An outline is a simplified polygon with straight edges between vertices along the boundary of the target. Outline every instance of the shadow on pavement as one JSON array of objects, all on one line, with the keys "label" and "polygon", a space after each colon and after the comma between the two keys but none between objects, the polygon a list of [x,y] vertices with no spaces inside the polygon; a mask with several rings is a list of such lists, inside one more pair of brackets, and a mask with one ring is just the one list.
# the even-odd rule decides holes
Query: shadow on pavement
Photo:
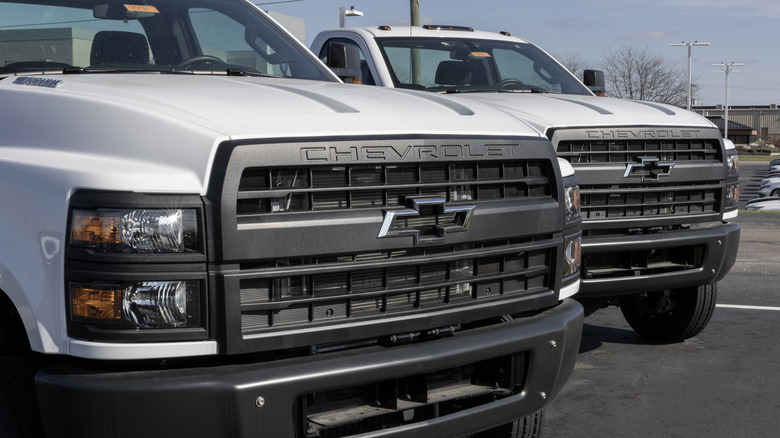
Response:
[{"label": "shadow on pavement", "polygon": [[581,354],[600,348],[604,343],[615,344],[635,345],[648,344],[655,344],[640,336],[632,330],[620,328],[583,324],[583,332],[580,345],[579,354]]}]

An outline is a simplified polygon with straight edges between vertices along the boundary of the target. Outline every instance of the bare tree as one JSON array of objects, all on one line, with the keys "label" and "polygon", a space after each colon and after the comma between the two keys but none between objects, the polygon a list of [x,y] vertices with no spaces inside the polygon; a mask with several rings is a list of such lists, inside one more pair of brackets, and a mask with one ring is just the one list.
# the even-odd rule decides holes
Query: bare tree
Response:
[{"label": "bare tree", "polygon": [[[609,51],[602,59],[601,67],[605,76],[607,95],[613,97],[651,101],[670,104],[685,107],[687,103],[687,95],[688,79],[687,70],[678,68],[668,63],[662,56],[652,53],[649,49],[626,45]],[[692,98],[697,87],[692,86]]]},{"label": "bare tree", "polygon": [[558,61],[574,75],[582,81],[584,69],[591,67],[582,57],[578,52],[566,52],[555,57]]}]

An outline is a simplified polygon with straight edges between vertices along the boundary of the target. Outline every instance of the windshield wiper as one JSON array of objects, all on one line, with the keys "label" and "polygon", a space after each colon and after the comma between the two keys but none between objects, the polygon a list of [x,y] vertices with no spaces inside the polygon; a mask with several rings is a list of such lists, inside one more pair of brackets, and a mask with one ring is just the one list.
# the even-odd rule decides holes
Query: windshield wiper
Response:
[{"label": "windshield wiper", "polygon": [[237,69],[228,68],[226,72],[228,76],[239,76],[258,77],[281,78],[285,76],[279,75],[271,74],[254,71],[248,71]]},{"label": "windshield wiper", "polygon": [[501,89],[495,90],[502,93],[537,93],[542,94],[549,93],[553,93],[552,91],[544,89],[537,87],[529,87],[531,88],[515,89]]}]

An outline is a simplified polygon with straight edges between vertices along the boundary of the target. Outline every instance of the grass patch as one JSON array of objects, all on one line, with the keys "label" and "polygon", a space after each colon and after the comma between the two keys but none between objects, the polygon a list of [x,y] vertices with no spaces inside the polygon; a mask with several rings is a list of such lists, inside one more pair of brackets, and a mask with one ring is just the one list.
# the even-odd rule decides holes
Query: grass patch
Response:
[{"label": "grass patch", "polygon": [[776,211],[766,210],[768,211],[760,210],[746,210],[740,209],[738,214],[780,214],[780,211]]},{"label": "grass patch", "polygon": [[740,162],[769,162],[775,158],[780,158],[780,157],[776,156],[763,155],[745,154],[739,154],[739,158]]}]

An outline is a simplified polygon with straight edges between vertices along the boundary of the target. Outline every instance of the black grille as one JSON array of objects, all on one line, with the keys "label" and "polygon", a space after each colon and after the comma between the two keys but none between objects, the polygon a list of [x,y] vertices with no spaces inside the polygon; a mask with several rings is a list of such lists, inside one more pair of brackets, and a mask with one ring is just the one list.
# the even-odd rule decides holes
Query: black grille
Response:
[{"label": "black grille", "polygon": [[240,287],[241,331],[246,336],[299,326],[313,327],[318,325],[339,324],[363,318],[371,319],[400,314],[412,314],[465,306],[546,291],[549,287],[555,243],[551,236],[519,240],[469,244],[431,248],[421,248],[247,264],[242,265]]},{"label": "black grille", "polygon": [[604,220],[628,218],[669,217],[691,215],[698,215],[718,212],[721,189],[718,182],[710,181],[681,184],[633,184],[581,186],[582,215],[584,220]]},{"label": "black grille", "polygon": [[590,279],[600,279],[634,277],[686,271],[701,268],[704,259],[705,249],[703,245],[690,245],[692,246],[661,248],[649,250],[634,250],[599,252],[592,252],[583,256],[583,278]]},{"label": "black grille", "polygon": [[418,164],[365,166],[361,165],[292,167],[282,168],[251,167],[244,170],[239,185],[236,210],[238,216],[292,212],[319,211],[404,206],[398,201],[404,197],[421,196],[441,197],[449,201],[479,201],[544,197],[551,196],[550,171],[543,161],[507,160],[499,162],[422,163]]},{"label": "black grille", "polygon": [[717,139],[698,139],[632,140],[566,140],[559,143],[557,149],[558,155],[573,164],[582,163],[636,163],[644,157],[656,157],[662,161],[679,162],[701,161],[716,162],[722,162],[720,144]]},{"label": "black grille", "polygon": [[372,431],[430,420],[472,408],[488,405],[512,395],[518,394],[522,389],[527,370],[528,353],[520,353],[512,356],[505,356],[428,373],[412,375],[392,380],[382,380],[359,386],[308,394],[299,397],[294,406],[294,416],[298,418],[297,424],[301,427],[300,436],[315,436],[323,438],[352,436]]},{"label": "black grille", "polygon": [[344,345],[493,319],[502,315],[531,311],[556,304],[556,279],[563,242],[561,231],[563,208],[558,200],[561,190],[554,163],[556,156],[548,141],[536,138],[491,139],[484,138],[337,140],[284,143],[240,144],[224,148],[224,180],[215,177],[211,186],[222,198],[210,200],[218,208],[216,246],[209,255],[219,261],[214,271],[216,301],[224,300],[225,315],[221,322],[228,354],[290,350],[318,345]]}]

